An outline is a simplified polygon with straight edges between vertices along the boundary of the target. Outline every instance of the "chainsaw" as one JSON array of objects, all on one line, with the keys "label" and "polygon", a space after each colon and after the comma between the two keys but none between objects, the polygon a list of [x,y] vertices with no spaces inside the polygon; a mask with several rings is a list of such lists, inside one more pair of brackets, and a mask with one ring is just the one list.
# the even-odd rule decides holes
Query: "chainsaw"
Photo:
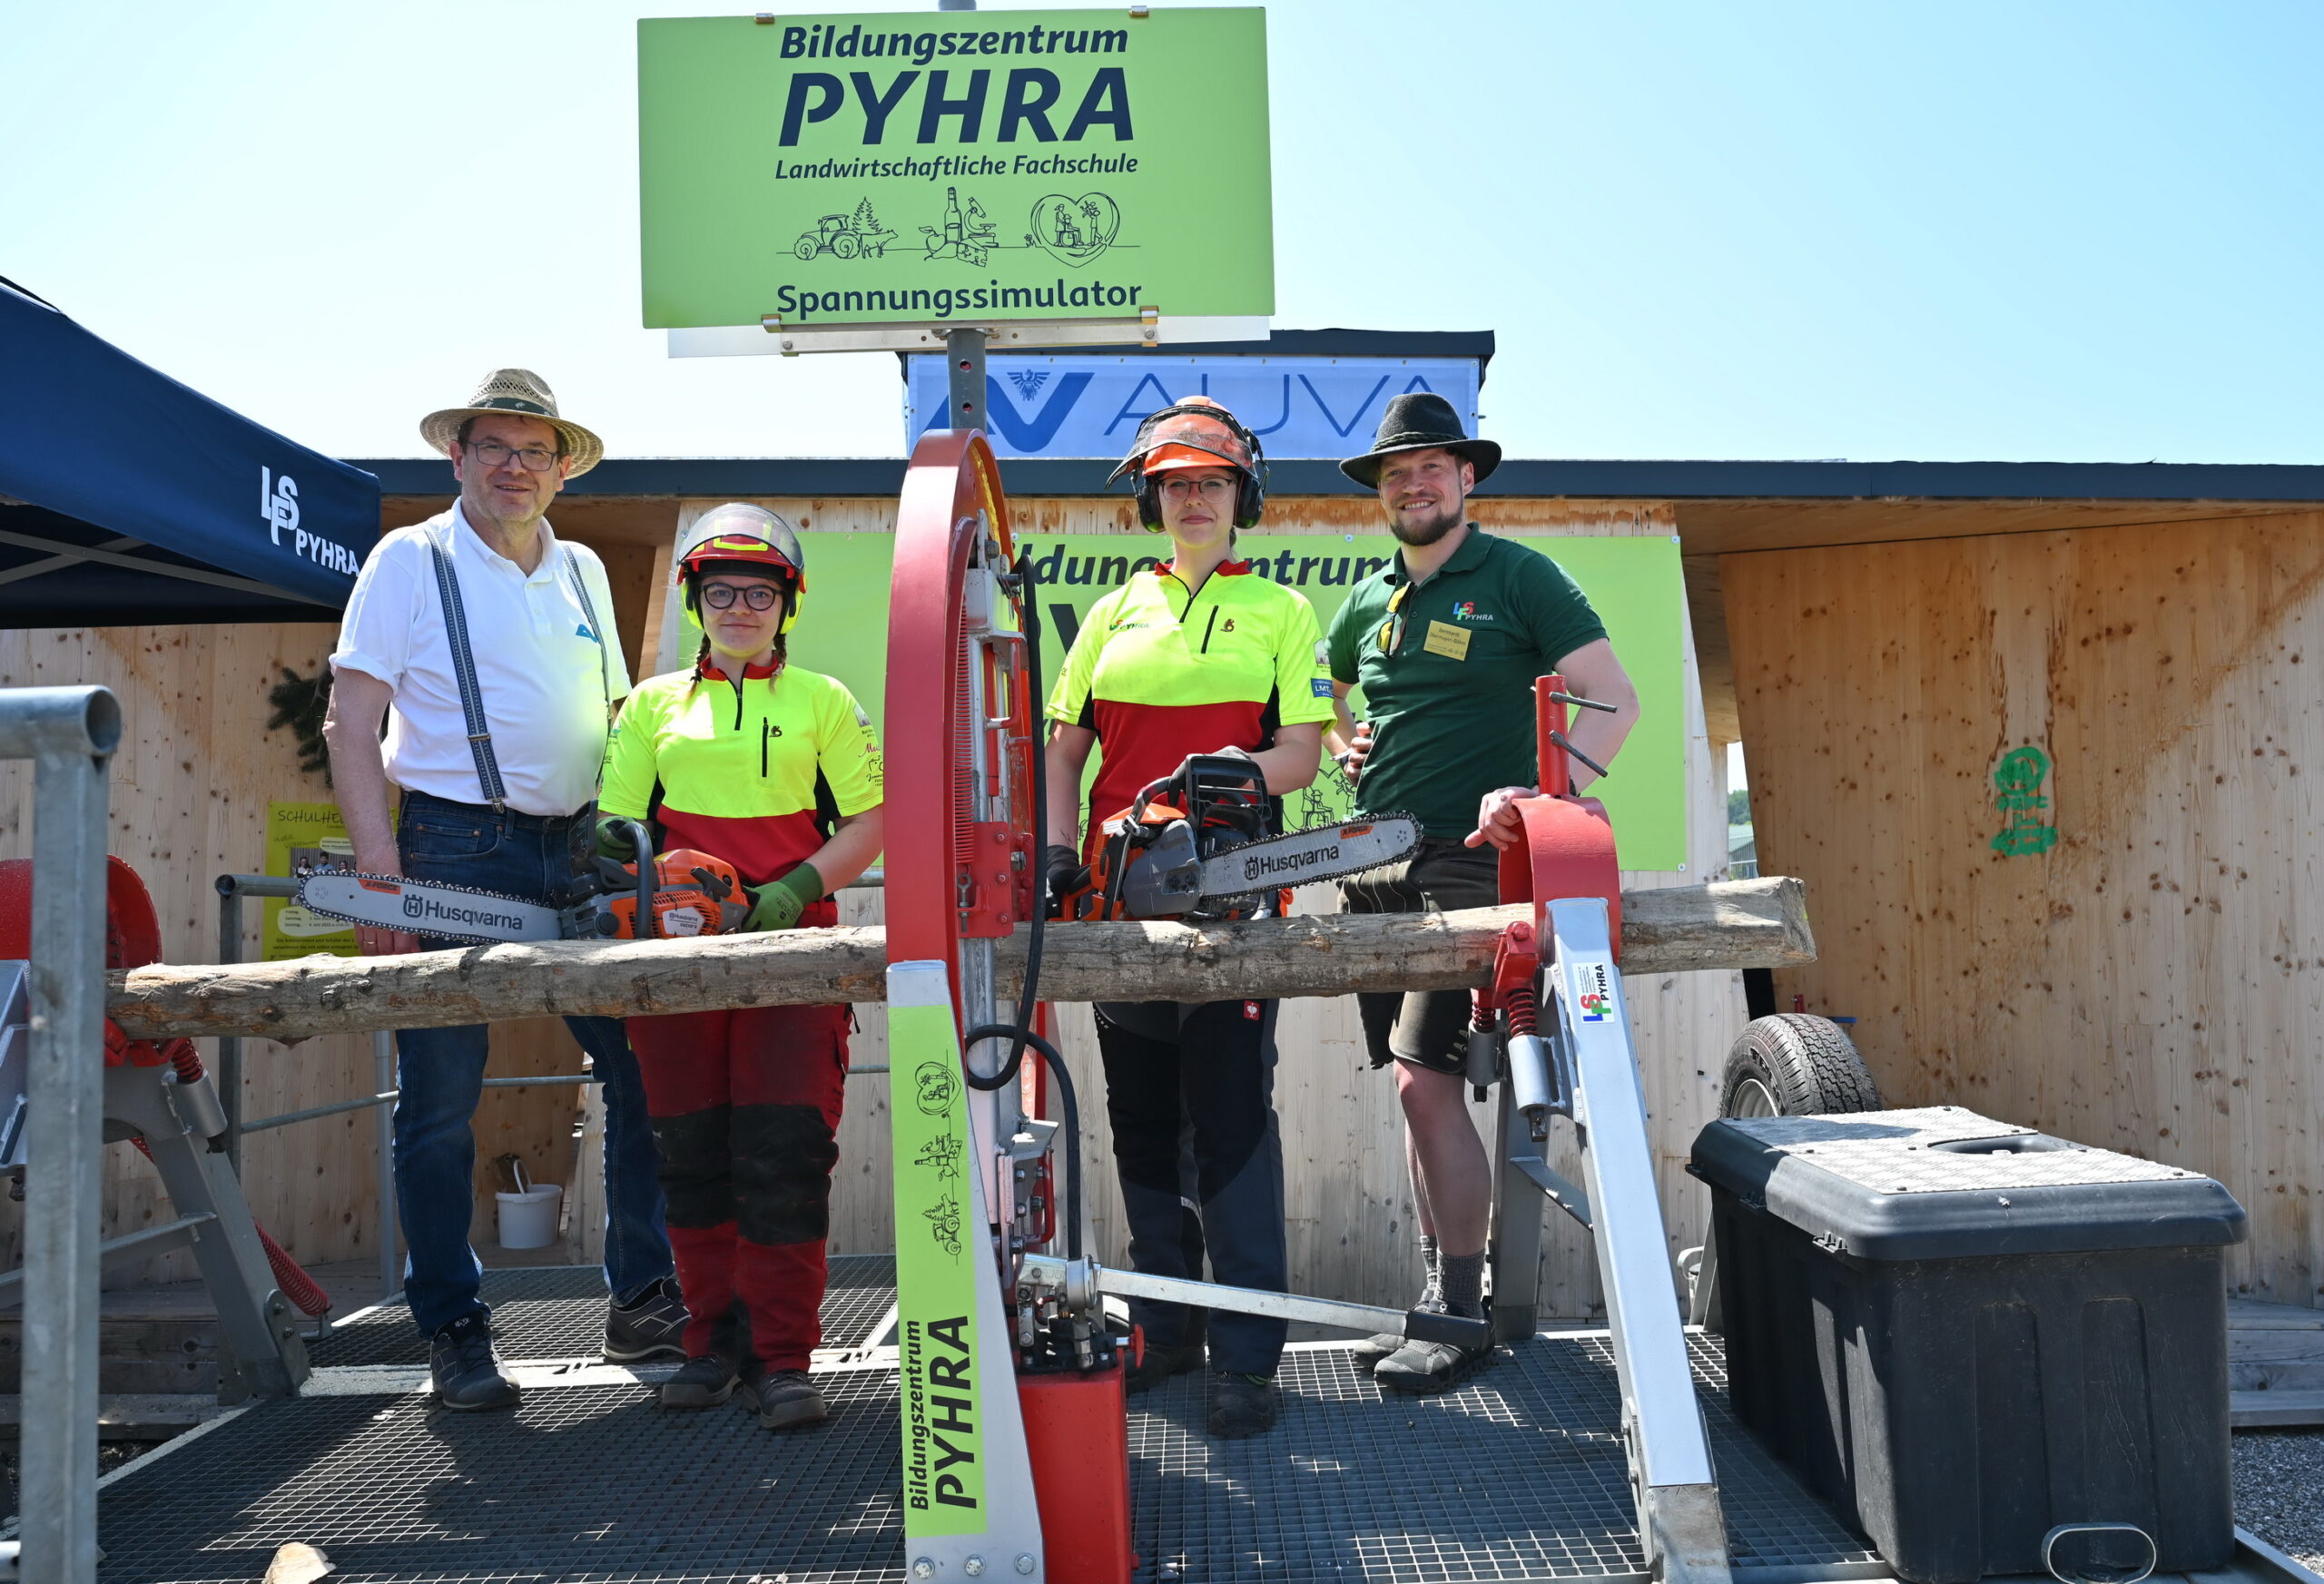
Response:
[{"label": "chainsaw", "polygon": [[1101,841],[1088,865],[1072,872],[1060,885],[1049,916],[1066,920],[1179,918],[1223,921],[1283,910],[1277,894],[1300,884],[1347,876],[1404,858],[1419,845],[1419,826],[1411,815],[1395,814],[1276,835],[1266,833],[1269,802],[1264,775],[1250,759],[1229,755],[1190,756],[1173,774],[1145,788],[1128,809],[1103,822]]},{"label": "chainsaw", "polygon": [[638,858],[627,862],[599,855],[569,889],[561,907],[451,884],[303,865],[299,872],[298,903],[319,915],[362,926],[481,943],[640,938],[639,919],[648,938],[687,937],[732,932],[748,917],[752,903],[736,871],[727,861],[693,849],[675,849],[655,856],[646,828],[637,822],[621,822]]}]

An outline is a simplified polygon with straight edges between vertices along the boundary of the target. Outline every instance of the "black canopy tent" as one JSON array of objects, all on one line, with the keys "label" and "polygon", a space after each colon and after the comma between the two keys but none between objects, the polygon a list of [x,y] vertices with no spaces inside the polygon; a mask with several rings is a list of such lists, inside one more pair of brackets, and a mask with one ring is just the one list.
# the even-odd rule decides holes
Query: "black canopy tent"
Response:
[{"label": "black canopy tent", "polygon": [[31,293],[0,279],[0,628],[333,619],[344,605],[359,564],[379,534],[379,490],[373,476],[292,443],[129,357]]}]

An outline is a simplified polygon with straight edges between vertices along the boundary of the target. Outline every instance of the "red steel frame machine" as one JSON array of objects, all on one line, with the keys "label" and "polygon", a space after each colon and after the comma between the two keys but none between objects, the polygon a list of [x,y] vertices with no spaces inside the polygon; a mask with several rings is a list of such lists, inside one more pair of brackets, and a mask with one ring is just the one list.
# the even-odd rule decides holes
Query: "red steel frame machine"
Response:
[{"label": "red steel frame machine", "polygon": [[[1141,1295],[1371,1332],[1475,1342],[1485,1323],[1105,1269],[1080,1251],[1077,1105],[1036,1003],[1007,984],[1039,951],[1039,664],[1026,617],[1038,615],[1015,556],[997,465],[979,432],[931,431],[915,448],[901,499],[890,620],[886,712],[888,978],[907,1576],[915,1580],[992,1578],[1118,1582],[1132,1571],[1120,1335],[1103,1315],[1103,1297]],[[1633,1495],[1649,1565],[1659,1579],[1724,1584],[1730,1571],[1721,1508],[1670,1270],[1618,957],[1620,894],[1612,831],[1595,800],[1543,795],[1521,803],[1525,841],[1502,853],[1502,900],[1533,903],[1533,920],[1505,931],[1491,986],[1477,994],[1477,1048],[1497,1053],[1500,1082],[1492,1275],[1499,1340],[1521,1342],[1532,1333],[1542,1196],[1590,1228],[1608,1308]],[[1566,709],[1585,704],[1547,677],[1539,687],[1542,786],[1566,786]],[[1555,1116],[1574,1127],[1585,1168],[1579,1186],[1549,1170],[1544,1145]],[[1032,927],[1026,954],[1000,953],[1020,923]]]}]

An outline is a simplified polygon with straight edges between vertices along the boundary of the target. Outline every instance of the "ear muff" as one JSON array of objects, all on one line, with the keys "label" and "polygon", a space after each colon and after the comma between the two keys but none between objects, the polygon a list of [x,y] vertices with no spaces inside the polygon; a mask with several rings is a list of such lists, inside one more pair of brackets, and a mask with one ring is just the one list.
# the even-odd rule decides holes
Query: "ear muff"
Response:
[{"label": "ear muff", "polygon": [[[1265,497],[1264,448],[1257,437],[1226,408],[1208,402],[1183,402],[1158,410],[1141,422],[1141,433],[1165,418],[1180,414],[1196,414],[1217,420],[1229,428],[1248,449],[1254,461],[1246,469],[1222,457],[1219,465],[1236,467],[1238,483],[1234,525],[1238,531],[1255,528],[1263,517]],[[1163,517],[1153,477],[1137,468],[1132,471],[1133,496],[1142,526],[1148,532],[1163,532]]]}]

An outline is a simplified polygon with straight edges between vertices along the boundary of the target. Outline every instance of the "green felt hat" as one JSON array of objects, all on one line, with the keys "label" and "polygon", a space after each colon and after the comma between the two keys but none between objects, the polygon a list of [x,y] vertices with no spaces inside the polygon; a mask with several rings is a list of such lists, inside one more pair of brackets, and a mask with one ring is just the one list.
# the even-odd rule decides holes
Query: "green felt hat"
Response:
[{"label": "green felt hat", "polygon": [[1502,452],[1498,442],[1466,437],[1453,407],[1443,396],[1423,391],[1394,396],[1389,402],[1367,454],[1341,462],[1342,472],[1369,489],[1376,487],[1382,457],[1393,452],[1443,448],[1455,452],[1472,463],[1476,481],[1482,483],[1498,467]]}]

